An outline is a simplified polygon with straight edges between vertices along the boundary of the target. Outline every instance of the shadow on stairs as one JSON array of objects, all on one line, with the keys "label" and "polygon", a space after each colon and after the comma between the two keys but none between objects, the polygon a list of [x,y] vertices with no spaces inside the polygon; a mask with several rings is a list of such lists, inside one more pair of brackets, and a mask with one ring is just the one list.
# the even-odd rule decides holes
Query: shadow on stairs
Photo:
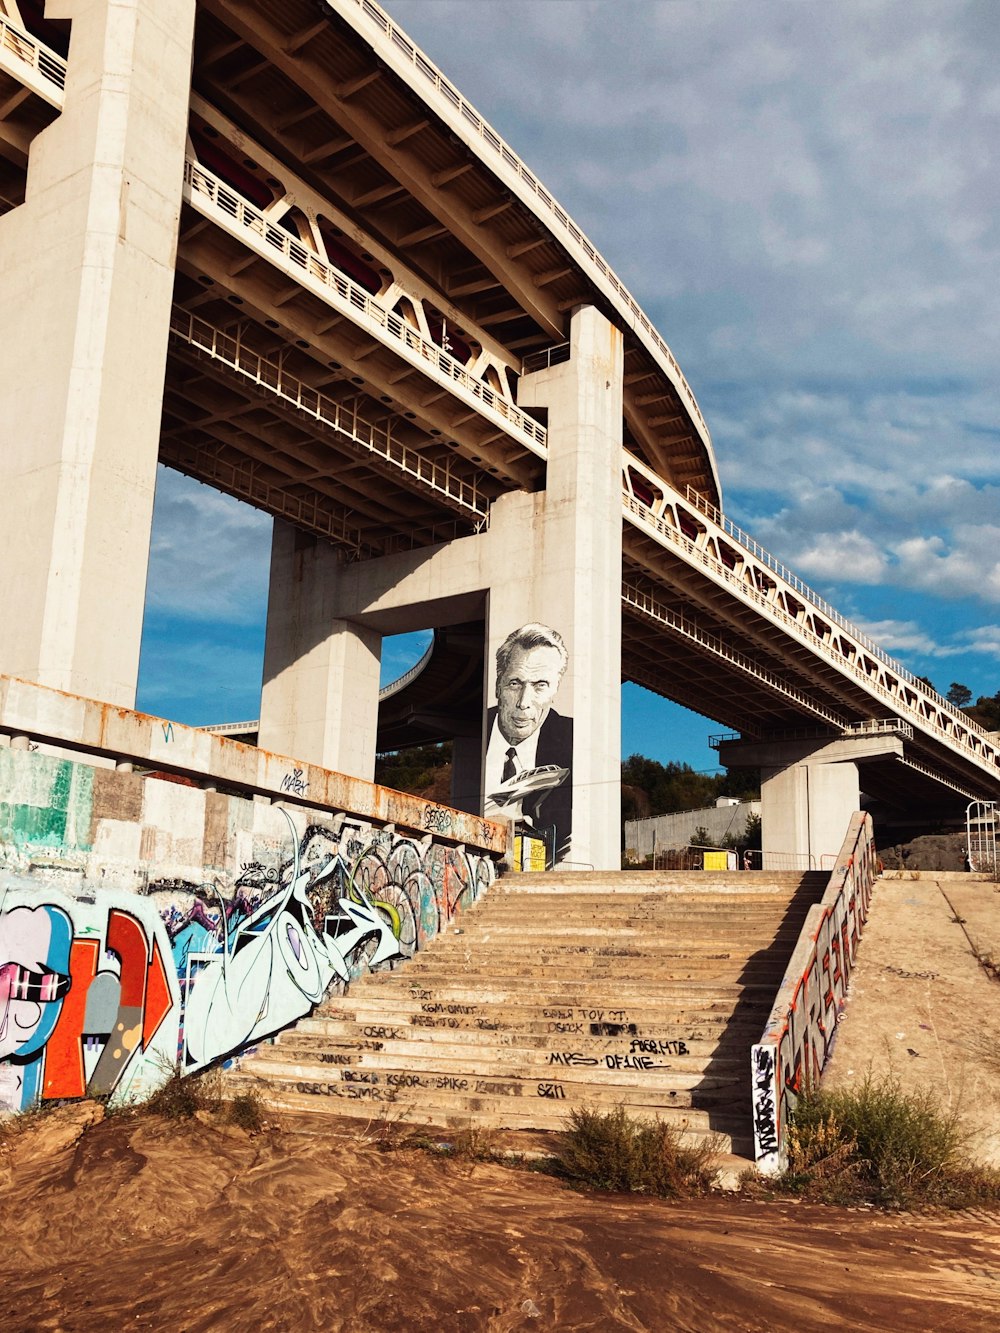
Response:
[{"label": "shadow on stairs", "polygon": [[607,1110],[620,1103],[636,1118],[660,1118],[695,1136],[718,1134],[721,1151],[751,1156],[750,1046],[759,1039],[809,906],[820,898],[828,878],[823,872],[557,872],[505,877],[423,951],[391,970],[368,975],[225,1074],[227,1095],[254,1088],[273,1109],[454,1127],[471,1123],[498,1128],[563,1129],[574,1106]]}]

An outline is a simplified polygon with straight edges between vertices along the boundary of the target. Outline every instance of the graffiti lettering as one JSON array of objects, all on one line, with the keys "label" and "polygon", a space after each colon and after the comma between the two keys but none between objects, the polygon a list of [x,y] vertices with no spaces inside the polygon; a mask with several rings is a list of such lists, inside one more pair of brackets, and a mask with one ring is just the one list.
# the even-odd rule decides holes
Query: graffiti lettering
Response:
[{"label": "graffiti lettering", "polygon": [[475,1092],[481,1094],[488,1094],[508,1096],[522,1096],[522,1084],[514,1082],[501,1082],[484,1079],[476,1079]]},{"label": "graffiti lettering", "polygon": [[451,815],[446,809],[439,807],[429,807],[424,811],[423,829],[446,833],[451,832],[452,822]]},{"label": "graffiti lettering", "polygon": [[607,1069],[618,1070],[633,1070],[646,1071],[657,1067],[650,1056],[634,1055],[607,1054],[604,1058]]},{"label": "graffiti lettering", "polygon": [[553,1083],[539,1083],[537,1086],[537,1094],[540,1098],[553,1099],[565,1099],[565,1090],[561,1084]]},{"label": "graffiti lettering", "polygon": [[395,1027],[377,1026],[374,1025],[362,1027],[363,1035],[368,1038],[375,1038],[389,1040],[399,1039],[400,1033],[400,1029]]},{"label": "graffiti lettering", "polygon": [[472,1014],[476,1012],[477,1006],[473,1004],[433,1002],[421,1004],[422,1012],[431,1013],[466,1014]]},{"label": "graffiti lettering", "polygon": [[583,1024],[575,1022],[570,1023],[560,1022],[551,1022],[546,1025],[546,1031],[550,1033],[556,1033],[564,1035],[582,1035],[583,1031]]},{"label": "graffiti lettering", "polygon": [[939,975],[938,973],[931,971],[914,972],[902,969],[892,965],[883,965],[883,971],[890,973],[904,979],[933,980],[937,980]]},{"label": "graffiti lettering", "polygon": [[590,1024],[590,1035],[613,1037],[626,1035],[633,1036],[638,1032],[637,1024],[618,1022],[599,1022]]},{"label": "graffiti lettering", "polygon": [[753,1119],[756,1157],[776,1152],[778,1148],[778,1134],[774,1091],[775,1077],[774,1052],[772,1047],[765,1045],[757,1045],[752,1050],[753,1104]]},{"label": "graffiti lettering", "polygon": [[543,1008],[542,1013],[544,1018],[567,1020],[573,1017],[573,1009],[547,1008]]},{"label": "graffiti lettering", "polygon": [[597,1057],[589,1056],[579,1052],[562,1052],[554,1051],[549,1053],[548,1060],[549,1065],[557,1064],[567,1066],[592,1066],[597,1065],[598,1061]]},{"label": "graffiti lettering", "polygon": [[305,795],[308,791],[309,783],[303,779],[303,768],[296,768],[284,775],[279,788],[282,792],[298,795]]},{"label": "graffiti lettering", "polygon": [[689,1053],[689,1048],[686,1041],[677,1039],[633,1039],[630,1044],[630,1051],[652,1054],[685,1055]]},{"label": "graffiti lettering", "polygon": [[176,1041],[179,995],[174,971],[164,962],[169,953],[166,935],[155,908],[129,894],[117,899],[124,905],[69,900],[53,892],[43,903],[16,890],[2,895],[7,910],[0,912],[0,1060],[12,1060],[0,1094],[0,1107],[20,1111],[40,1101],[91,1096],[106,1097],[129,1086],[154,1088],[163,1078],[156,1064],[171,1058]]},{"label": "graffiti lettering", "polygon": [[439,1090],[458,1091],[460,1092],[468,1090],[468,1080],[464,1078],[460,1078],[452,1076],[442,1075],[437,1077],[435,1087]]}]

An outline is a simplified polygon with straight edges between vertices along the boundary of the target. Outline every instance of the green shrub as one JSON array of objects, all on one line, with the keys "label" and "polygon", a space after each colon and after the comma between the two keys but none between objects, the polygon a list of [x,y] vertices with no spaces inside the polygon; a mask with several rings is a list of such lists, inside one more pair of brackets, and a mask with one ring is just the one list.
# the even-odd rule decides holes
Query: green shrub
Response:
[{"label": "green shrub", "polygon": [[252,1133],[258,1132],[264,1128],[264,1108],[260,1095],[254,1090],[238,1093],[226,1104],[225,1111],[226,1122]]},{"label": "green shrub", "polygon": [[611,1191],[627,1191],[667,1197],[683,1197],[707,1191],[716,1176],[710,1162],[717,1152],[717,1145],[712,1141],[693,1146],[682,1146],[680,1132],[659,1121],[645,1122],[633,1120],[621,1104],[610,1112],[602,1113],[588,1108],[574,1109],[557,1158],[558,1173],[574,1183]]},{"label": "green shrub", "polygon": [[876,1077],[869,1072],[858,1087],[808,1093],[799,1099],[788,1130],[789,1168],[777,1187],[820,1201],[836,1203],[866,1202],[889,1208],[909,1208],[930,1205],[961,1207],[1000,1201],[1000,1171],[969,1161],[966,1139],[954,1113],[945,1112],[930,1092],[906,1094],[892,1075]]},{"label": "green shrub", "polygon": [[175,1070],[144,1104],[143,1108],[146,1112],[174,1120],[193,1118],[199,1110],[215,1111],[219,1106],[217,1080],[196,1075],[183,1077]]}]

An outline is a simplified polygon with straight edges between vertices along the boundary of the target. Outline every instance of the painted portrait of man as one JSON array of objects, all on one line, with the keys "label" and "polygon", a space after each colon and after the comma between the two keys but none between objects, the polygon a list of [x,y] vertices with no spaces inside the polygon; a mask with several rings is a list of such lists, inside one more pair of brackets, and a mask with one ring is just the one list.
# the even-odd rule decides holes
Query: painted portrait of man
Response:
[{"label": "painted portrait of man", "polygon": [[484,813],[514,818],[550,844],[553,860],[564,860],[570,847],[572,827],[572,786],[573,720],[553,707],[570,658],[564,642],[557,630],[533,621],[511,632],[496,653],[496,706],[487,711],[487,744],[484,779]]}]

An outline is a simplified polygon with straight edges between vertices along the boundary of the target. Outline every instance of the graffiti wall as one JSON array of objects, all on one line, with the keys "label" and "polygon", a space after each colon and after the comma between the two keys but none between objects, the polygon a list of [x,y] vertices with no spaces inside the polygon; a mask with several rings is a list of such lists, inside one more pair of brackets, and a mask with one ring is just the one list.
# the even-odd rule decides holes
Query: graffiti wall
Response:
[{"label": "graffiti wall", "polygon": [[406,832],[341,813],[321,813],[202,790],[188,785],[10,750],[0,752],[2,794],[19,798],[0,801],[0,1109],[19,1110],[39,1101],[86,1096],[146,1096],[176,1069],[193,1072],[269,1037],[366,972],[396,965],[424,945],[494,879],[494,861],[425,832]]},{"label": "graffiti wall", "polygon": [[152,903],[123,895],[105,894],[99,899],[70,898],[56,891],[21,886],[8,879],[0,890],[0,1109],[20,1110],[40,1101],[152,1091],[175,1063],[180,997],[165,927]]}]

